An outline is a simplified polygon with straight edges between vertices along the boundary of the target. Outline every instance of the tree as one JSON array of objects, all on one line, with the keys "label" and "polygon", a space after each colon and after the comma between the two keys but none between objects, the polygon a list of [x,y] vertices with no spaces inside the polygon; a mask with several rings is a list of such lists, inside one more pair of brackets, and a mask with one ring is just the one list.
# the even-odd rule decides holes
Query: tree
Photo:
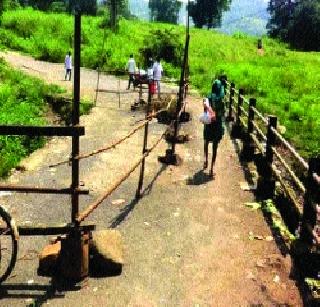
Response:
[{"label": "tree", "polygon": [[320,51],[320,0],[305,0],[298,3],[292,15],[292,18],[288,26],[288,41],[292,47],[303,50],[308,51]]},{"label": "tree", "polygon": [[221,22],[222,12],[228,10],[231,2],[231,0],[197,0],[189,4],[189,13],[192,18],[194,23],[196,27],[201,28],[205,26],[209,29],[214,28],[220,26]]},{"label": "tree", "polygon": [[281,40],[287,41],[288,37],[288,30],[289,22],[291,21],[292,15],[297,4],[298,3],[291,0],[271,0],[268,6],[268,10],[271,16],[271,17],[267,25],[268,33],[271,37],[278,38],[283,39]]},{"label": "tree", "polygon": [[181,6],[181,2],[177,0],[149,0],[149,5],[151,21],[156,21],[177,24],[179,13]]},{"label": "tree", "polygon": [[82,13],[82,14],[91,15],[96,15],[97,11],[97,0],[66,0],[67,3],[68,1],[68,10],[71,14],[75,8],[80,8]]},{"label": "tree", "polygon": [[268,28],[268,34],[272,37],[278,38],[285,42],[289,43],[292,47],[303,50],[308,51],[312,50],[316,51],[320,51],[320,0],[301,0],[297,1],[291,0],[271,0],[269,3],[268,9],[271,15],[271,18],[267,26]]}]

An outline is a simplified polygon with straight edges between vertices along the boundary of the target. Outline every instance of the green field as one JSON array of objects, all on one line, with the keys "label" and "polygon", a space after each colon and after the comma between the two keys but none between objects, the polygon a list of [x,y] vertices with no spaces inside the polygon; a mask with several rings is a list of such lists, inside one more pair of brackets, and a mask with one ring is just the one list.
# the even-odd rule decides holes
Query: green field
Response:
[{"label": "green field", "polygon": [[[268,114],[278,115],[280,124],[286,128],[285,136],[293,143],[304,157],[318,155],[320,151],[320,118],[316,115],[320,113],[320,60],[319,53],[301,52],[291,51],[284,45],[274,40],[266,38],[263,39],[265,55],[260,57],[257,53],[256,44],[257,38],[239,34],[230,36],[207,30],[191,29],[191,35],[189,61],[190,65],[190,77],[192,86],[204,94],[209,91],[211,82],[214,76],[219,73],[226,73],[230,81],[234,81],[237,87],[243,87],[247,96],[257,98],[257,108]],[[21,51],[32,55],[39,59],[57,62],[62,62],[67,51],[72,49],[73,33],[73,17],[62,14],[51,14],[30,10],[5,12],[0,30],[0,45],[4,48],[8,48]],[[123,70],[130,53],[134,53],[137,61],[142,63],[142,57],[139,58],[139,50],[143,47],[145,39],[150,32],[158,29],[163,31],[172,29],[182,44],[185,37],[185,27],[165,24],[121,20],[119,32],[115,34],[107,30],[106,35],[105,48],[102,49],[103,34],[102,23],[102,17],[83,17],[82,52],[82,65],[95,69],[105,56],[104,70]],[[179,77],[179,68],[169,63],[163,63],[165,74],[170,77]]]},{"label": "green field", "polygon": [[[62,91],[57,86],[51,85],[46,85],[38,79],[29,77],[19,72],[13,70],[6,65],[2,59],[0,59],[0,125],[42,125],[46,124],[45,116],[48,110],[48,107],[44,100],[45,95],[53,95]],[[11,169],[17,165],[21,159],[43,145],[45,141],[43,138],[32,138],[25,136],[18,137],[8,136],[0,136],[0,177],[6,176]]]}]

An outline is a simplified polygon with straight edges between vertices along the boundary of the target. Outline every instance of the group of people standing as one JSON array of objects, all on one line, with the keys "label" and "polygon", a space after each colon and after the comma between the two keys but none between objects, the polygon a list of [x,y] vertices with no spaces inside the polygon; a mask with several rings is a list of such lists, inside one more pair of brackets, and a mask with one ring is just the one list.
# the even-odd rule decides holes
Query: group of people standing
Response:
[{"label": "group of people standing", "polygon": [[[210,167],[209,176],[214,177],[215,175],[215,168],[214,170],[216,159],[218,146],[224,134],[224,129],[223,120],[225,112],[225,107],[224,102],[226,78],[223,76],[213,81],[211,90],[207,97],[203,99],[203,105],[204,111],[210,118],[210,120],[204,124],[203,134],[204,142],[204,159],[203,168],[204,170],[208,168],[208,153],[209,143],[212,143],[212,157]],[[160,96],[160,83],[163,73],[163,69],[159,58],[158,57],[154,63],[151,57],[149,58],[147,72],[148,82],[155,82],[157,87],[158,96]],[[136,64],[132,54],[131,54],[127,64],[127,70],[129,74],[128,89],[130,89],[130,85],[134,82],[136,71]],[[71,52],[68,52],[65,58],[65,80],[71,80],[72,60]]]},{"label": "group of people standing", "polygon": [[[158,56],[154,62],[152,58],[148,58],[147,76],[149,83],[154,82],[155,82],[157,89],[158,96],[160,96],[161,88],[161,84],[160,86],[162,76],[163,74],[163,68],[161,64],[160,59]],[[130,85],[134,83],[134,80],[137,69],[133,54],[131,54],[127,64],[127,69],[129,76],[128,85],[127,89],[130,89]]]}]

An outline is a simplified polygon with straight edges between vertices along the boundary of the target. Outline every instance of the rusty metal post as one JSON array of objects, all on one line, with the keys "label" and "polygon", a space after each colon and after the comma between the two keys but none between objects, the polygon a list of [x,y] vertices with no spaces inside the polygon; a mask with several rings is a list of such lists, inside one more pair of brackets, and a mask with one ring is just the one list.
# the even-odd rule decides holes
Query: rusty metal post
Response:
[{"label": "rusty metal post", "polygon": [[234,117],[232,115],[232,108],[235,92],[235,84],[233,83],[231,83],[230,92],[229,101],[229,105],[228,116],[226,118],[227,121],[233,121],[234,119]]},{"label": "rusty metal post", "polygon": [[[81,46],[81,14],[80,10],[76,10],[75,14],[74,33],[74,87],[73,102],[72,125],[75,126],[79,125],[80,119],[80,82]],[[72,216],[71,218],[72,222],[76,222],[76,218],[79,212],[79,196],[78,192],[79,184],[79,160],[75,158],[79,155],[80,148],[80,139],[78,135],[74,135],[72,138],[72,181],[71,188],[73,192],[71,197],[72,199]]]},{"label": "rusty metal post", "polygon": [[[142,193],[143,181],[144,177],[145,163],[145,157],[142,161],[139,178],[138,187],[136,193],[136,199],[138,199],[141,197]],[[147,148],[148,134],[149,120],[145,125],[144,133],[144,137],[142,154],[144,154],[147,152]],[[148,100],[146,108],[145,120],[146,118],[147,120],[149,115],[151,103],[151,86],[148,86]]]},{"label": "rusty metal post", "polygon": [[248,161],[252,161],[254,153],[254,145],[251,137],[251,133],[253,133],[253,129],[254,113],[252,107],[256,107],[256,99],[254,98],[250,98],[249,103],[248,123],[247,128],[247,132],[245,136],[243,147],[242,155],[244,159]]},{"label": "rusty metal post", "polygon": [[189,46],[190,35],[188,34],[186,38],[186,43],[184,53],[183,67],[182,67],[180,79],[179,90],[178,96],[177,98],[176,113],[174,125],[174,136],[172,146],[172,155],[175,155],[176,144],[177,140],[178,132],[180,117],[180,113],[182,105],[184,94],[184,88],[185,72],[187,63],[187,59]]}]

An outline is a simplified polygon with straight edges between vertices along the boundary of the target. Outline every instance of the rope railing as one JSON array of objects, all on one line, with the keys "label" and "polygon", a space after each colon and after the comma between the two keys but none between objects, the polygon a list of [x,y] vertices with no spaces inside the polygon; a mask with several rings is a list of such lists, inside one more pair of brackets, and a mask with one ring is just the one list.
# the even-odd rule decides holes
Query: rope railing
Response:
[{"label": "rope railing", "polygon": [[255,115],[257,115],[265,125],[268,125],[268,120],[263,116],[261,112],[260,112],[254,107],[252,107],[252,109],[255,113]]},{"label": "rope railing", "polygon": [[[79,155],[76,157],[75,158],[79,160],[91,157],[97,154],[113,149],[118,145],[122,143],[129,138],[139,130],[143,128],[149,120],[143,120],[143,122],[138,126],[132,130],[125,136],[110,144],[101,148],[95,150],[89,153],[85,154]],[[70,162],[72,160],[70,159],[53,164],[49,165],[49,167],[54,167],[66,164]]]},{"label": "rope railing", "polygon": [[308,163],[300,156],[292,145],[286,140],[284,138],[276,129],[272,128],[271,129],[271,130],[276,136],[282,142],[291,153],[302,165],[305,169],[306,170],[310,169],[309,168]]},{"label": "rope railing", "polygon": [[86,219],[105,199],[111,195],[113,191],[114,191],[132,174],[142,162],[158,145],[164,137],[166,132],[166,130],[161,136],[146,153],[144,153],[140,159],[119,179],[109,188],[106,190],[104,194],[99,197],[96,201],[91,204],[83,211],[82,211],[76,219],[77,222],[80,223]]},{"label": "rope railing", "polygon": [[306,191],[305,187],[303,184],[292,170],[290,167],[282,157],[278,151],[274,148],[272,148],[272,150],[275,155],[284,168],[285,168],[290,175],[293,180],[302,193],[305,193]]},{"label": "rope railing", "polygon": [[[243,139],[242,157],[248,161],[253,161],[255,158],[255,149],[259,150],[262,154],[260,168],[258,164],[259,178],[257,188],[257,194],[265,198],[273,198],[276,191],[276,181],[280,183],[281,190],[286,196],[291,203],[295,206],[298,220],[300,221],[301,227],[299,231],[300,239],[312,249],[320,243],[320,237],[316,229],[320,223],[320,218],[318,212],[320,181],[320,158],[310,158],[307,163],[304,159],[297,151],[280,133],[277,129],[277,117],[270,115],[266,117],[257,109],[256,104],[257,100],[254,98],[246,99],[244,96],[244,89],[235,90],[235,84],[228,82],[230,89],[226,91],[229,95],[229,114],[232,110],[236,116],[236,121],[232,128],[231,132],[234,137]],[[287,155],[296,159],[302,167],[304,174],[304,180],[300,179],[298,174],[286,159]],[[233,98],[234,93],[238,93],[238,102],[235,102]],[[284,155],[278,150],[284,146],[286,155]],[[243,102],[247,104],[246,108],[243,107]]]},{"label": "rope railing", "polygon": [[247,117],[249,116],[249,113],[241,106],[240,108],[243,114]]},{"label": "rope railing", "polygon": [[260,128],[256,122],[253,122],[254,129],[258,132],[259,136],[265,141],[267,140],[267,137]]}]

